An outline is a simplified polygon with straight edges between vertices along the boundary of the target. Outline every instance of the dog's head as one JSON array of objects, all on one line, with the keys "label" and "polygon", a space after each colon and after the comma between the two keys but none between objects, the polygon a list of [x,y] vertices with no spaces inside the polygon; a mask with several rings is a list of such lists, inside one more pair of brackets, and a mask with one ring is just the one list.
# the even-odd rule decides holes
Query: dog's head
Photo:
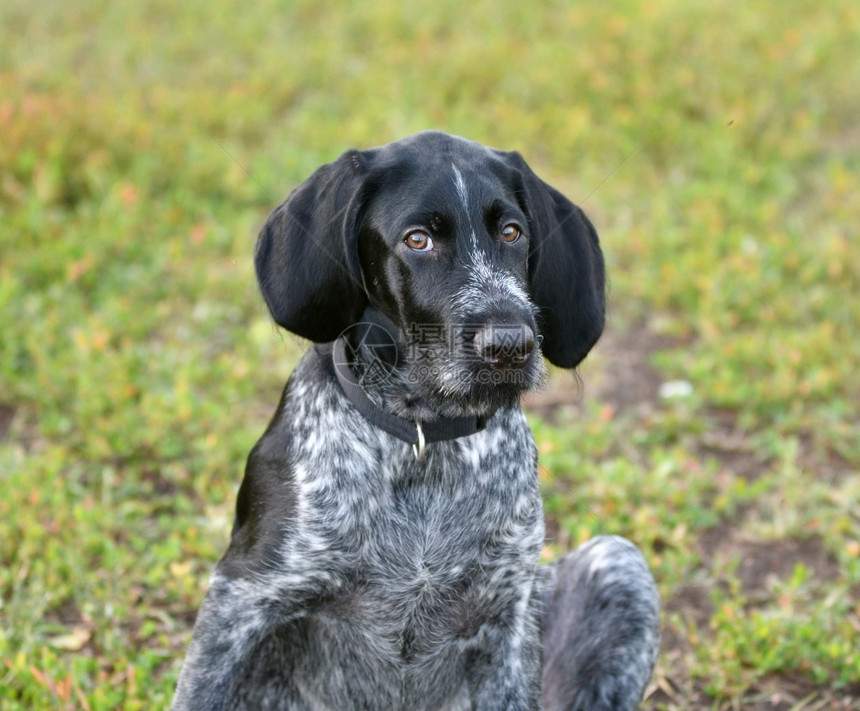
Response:
[{"label": "dog's head", "polygon": [[367,308],[380,312],[395,325],[410,367],[432,375],[424,384],[441,395],[466,397],[491,389],[518,392],[539,382],[542,370],[540,353],[558,367],[575,368],[599,338],[604,324],[604,265],[596,231],[581,210],[534,174],[518,153],[498,151],[464,139],[437,132],[425,132],[379,148],[349,152],[319,169],[272,212],[258,239],[255,261],[261,290],[276,322],[291,332],[316,342],[328,342],[365,317]]}]

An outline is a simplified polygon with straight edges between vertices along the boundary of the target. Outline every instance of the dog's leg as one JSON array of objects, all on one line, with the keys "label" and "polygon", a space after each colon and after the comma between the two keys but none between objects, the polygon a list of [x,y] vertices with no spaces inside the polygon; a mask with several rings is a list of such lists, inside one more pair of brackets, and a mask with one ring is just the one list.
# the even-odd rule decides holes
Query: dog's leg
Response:
[{"label": "dog's leg", "polygon": [[535,711],[540,708],[540,591],[537,585],[524,587],[523,596],[505,624],[501,624],[488,633],[481,648],[472,660],[469,671],[471,707],[472,711]]},{"label": "dog's leg", "polygon": [[191,642],[186,657],[173,701],[173,711],[184,711],[192,709],[205,709],[209,711],[217,711],[224,708],[235,685],[235,676],[242,667],[243,658],[255,645],[262,633],[265,619],[262,613],[244,599],[241,591],[228,580],[223,578],[216,573],[212,579],[209,590],[198,613]]},{"label": "dog's leg", "polygon": [[653,671],[659,644],[659,597],[653,578],[639,550],[626,539],[601,535],[561,559],[544,571],[544,638],[543,700],[547,711],[565,710],[622,711],[637,708]]},{"label": "dog's leg", "polygon": [[[260,595],[250,580],[239,578],[229,578],[216,572],[212,579],[209,590],[198,613],[191,642],[186,657],[173,701],[172,711],[217,711],[236,708],[237,692],[246,682],[244,675],[248,673],[248,656],[256,651],[260,641],[274,629],[275,620],[286,619],[272,614],[276,604]],[[248,708],[254,708],[253,702]]]}]

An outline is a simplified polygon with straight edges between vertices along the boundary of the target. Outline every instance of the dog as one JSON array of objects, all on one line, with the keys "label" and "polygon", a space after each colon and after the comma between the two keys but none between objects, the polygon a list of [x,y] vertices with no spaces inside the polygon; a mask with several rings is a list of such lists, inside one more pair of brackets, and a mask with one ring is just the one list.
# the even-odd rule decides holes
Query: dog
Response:
[{"label": "dog", "polygon": [[538,565],[544,532],[535,443],[519,403],[520,396],[545,380],[543,358],[565,369],[578,365],[600,336],[604,323],[604,264],[596,230],[578,207],[535,175],[521,156],[439,132],[424,132],[379,148],[350,151],[314,172],[269,217],[256,243],[255,264],[261,293],[277,325],[314,343],[288,381],[272,421],[249,455],[229,547],[218,563],[198,615],[172,706],[176,709],[417,710],[632,709],[638,705],[654,668],[659,640],[659,600],[653,577],[635,545],[617,536],[599,536],[551,565]]}]

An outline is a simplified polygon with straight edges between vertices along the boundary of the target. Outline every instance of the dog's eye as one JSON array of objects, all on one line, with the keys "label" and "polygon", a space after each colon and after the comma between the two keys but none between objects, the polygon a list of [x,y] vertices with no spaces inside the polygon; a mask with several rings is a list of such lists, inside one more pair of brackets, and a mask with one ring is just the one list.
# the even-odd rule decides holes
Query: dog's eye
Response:
[{"label": "dog's eye", "polygon": [[503,240],[508,243],[513,243],[517,241],[523,233],[517,225],[511,223],[504,226],[500,231],[500,235]]},{"label": "dog's eye", "polygon": [[416,230],[409,233],[404,240],[408,247],[415,251],[427,251],[433,248],[433,242],[430,236],[425,232],[420,230]]}]

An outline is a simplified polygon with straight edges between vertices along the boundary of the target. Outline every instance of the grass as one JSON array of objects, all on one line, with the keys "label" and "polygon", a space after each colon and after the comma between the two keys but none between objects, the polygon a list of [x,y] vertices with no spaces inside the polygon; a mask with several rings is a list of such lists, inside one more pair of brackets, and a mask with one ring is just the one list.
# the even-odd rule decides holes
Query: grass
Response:
[{"label": "grass", "polygon": [[[576,381],[557,372],[548,391],[527,401],[542,457],[551,556],[603,530],[629,536],[643,548],[656,573],[665,603],[663,652],[645,708],[848,708],[860,694],[860,381],[860,234],[860,157],[856,3],[680,2],[439,2],[425,8],[328,2],[201,3],[30,3],[8,0],[0,10],[0,284],[0,581],[0,709],[147,709],[167,706],[209,572],[225,545],[244,458],[263,428],[303,344],[275,330],[256,291],[250,257],[256,232],[269,210],[315,167],[353,146],[376,145],[431,126],[523,153],[542,176],[585,206],[601,233],[611,277],[610,328]],[[661,398],[661,383],[689,382],[689,395]]]}]

